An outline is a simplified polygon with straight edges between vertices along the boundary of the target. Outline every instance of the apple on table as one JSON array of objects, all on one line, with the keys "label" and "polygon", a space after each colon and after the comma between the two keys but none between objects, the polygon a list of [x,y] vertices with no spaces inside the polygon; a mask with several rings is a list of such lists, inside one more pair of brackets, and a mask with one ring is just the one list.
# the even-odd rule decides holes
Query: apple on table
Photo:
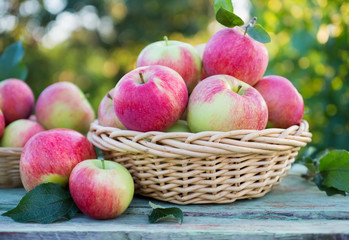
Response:
[{"label": "apple on table", "polygon": [[249,85],[229,75],[215,75],[205,79],[198,84],[190,95],[188,105],[188,112],[187,119],[189,127],[192,132],[211,131],[228,131],[240,129],[253,129],[260,130],[265,128],[268,120],[268,111],[266,103],[260,93],[255,89]]},{"label": "apple on table", "polygon": [[80,210],[85,214],[95,219],[109,219],[117,217],[125,211],[131,202],[134,194],[134,183],[132,177],[126,168],[120,164],[112,161],[93,159],[89,160],[86,160],[77,164],[72,171],[69,180],[69,189],[74,201]]},{"label": "apple on table", "polygon": [[75,165],[84,160],[89,159],[96,159],[97,155],[93,146],[85,136],[75,130],[67,129],[51,129],[38,133],[29,139],[29,141],[25,144],[20,160],[20,175],[24,188],[28,191],[40,184],[48,182],[56,183],[62,185],[64,188],[68,183],[70,174]]}]

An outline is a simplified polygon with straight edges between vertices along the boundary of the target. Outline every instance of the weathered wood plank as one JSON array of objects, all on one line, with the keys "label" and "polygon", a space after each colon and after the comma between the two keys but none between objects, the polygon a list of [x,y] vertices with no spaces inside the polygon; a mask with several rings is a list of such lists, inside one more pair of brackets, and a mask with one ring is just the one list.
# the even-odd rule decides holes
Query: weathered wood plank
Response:
[{"label": "weathered wood plank", "polygon": [[[135,197],[127,211],[121,216],[115,219],[103,221],[92,220],[83,214],[79,214],[71,220],[47,225],[32,223],[23,224],[14,222],[9,218],[0,216],[0,239],[130,239],[213,239],[238,239],[242,238],[247,239],[285,239],[302,238],[306,239],[321,238],[332,238],[345,239],[349,238],[349,198],[340,195],[329,197],[324,193],[320,191],[312,184],[304,180],[298,175],[290,175],[282,181],[282,183],[264,197],[258,199],[238,201],[230,204],[216,205],[209,204],[203,205],[197,205],[179,206],[185,214],[184,223],[180,225],[172,222],[153,224],[148,224],[147,215],[151,210],[148,204],[149,200],[166,207],[175,205],[141,197]],[[24,189],[0,189],[0,214],[14,207],[25,193]]]}]

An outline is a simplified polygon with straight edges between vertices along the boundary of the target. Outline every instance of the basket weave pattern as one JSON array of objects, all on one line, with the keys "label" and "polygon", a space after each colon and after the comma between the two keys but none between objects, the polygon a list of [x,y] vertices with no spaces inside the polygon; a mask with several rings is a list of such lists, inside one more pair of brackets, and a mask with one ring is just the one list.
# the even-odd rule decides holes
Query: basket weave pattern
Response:
[{"label": "basket weave pattern", "polygon": [[228,132],[212,132],[188,133],[140,132],[100,126],[97,121],[92,123],[88,137],[91,142],[102,151],[104,158],[118,162],[125,166],[130,172],[135,182],[136,193],[157,199],[178,204],[227,203],[240,199],[261,197],[271,190],[273,186],[277,185],[290,167],[298,153],[299,149],[311,141],[308,123],[303,120],[299,126],[295,125],[285,129],[272,128],[259,131],[255,130],[236,130]]},{"label": "basket weave pattern", "polygon": [[23,149],[21,148],[8,148],[0,147],[0,188],[6,188],[21,187],[22,185],[20,177],[19,169],[19,165],[21,153]]}]

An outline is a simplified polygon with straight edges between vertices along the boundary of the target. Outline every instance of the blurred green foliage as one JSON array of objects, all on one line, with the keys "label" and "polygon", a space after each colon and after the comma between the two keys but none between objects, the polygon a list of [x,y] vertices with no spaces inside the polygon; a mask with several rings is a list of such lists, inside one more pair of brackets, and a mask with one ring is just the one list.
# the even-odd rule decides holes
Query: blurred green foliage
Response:
[{"label": "blurred green foliage", "polygon": [[[194,45],[206,42],[212,34],[222,27],[214,20],[213,0],[169,0],[165,1],[155,0],[33,0],[0,0],[0,53],[9,45],[21,39],[26,51],[23,61],[29,69],[27,81],[37,97],[44,88],[56,81],[73,81],[88,95],[95,111],[103,97],[125,73],[133,69],[139,52],[149,43],[160,40],[166,35],[171,39],[185,41]],[[313,145],[320,148],[328,147],[349,149],[349,2],[336,0],[292,0],[288,1],[276,0],[238,0],[250,4],[250,16],[257,16],[258,20],[271,35],[271,43],[266,44],[268,49],[270,62],[266,74],[274,74],[281,75],[291,80],[304,98],[306,107],[305,119],[309,122],[313,138]]]}]

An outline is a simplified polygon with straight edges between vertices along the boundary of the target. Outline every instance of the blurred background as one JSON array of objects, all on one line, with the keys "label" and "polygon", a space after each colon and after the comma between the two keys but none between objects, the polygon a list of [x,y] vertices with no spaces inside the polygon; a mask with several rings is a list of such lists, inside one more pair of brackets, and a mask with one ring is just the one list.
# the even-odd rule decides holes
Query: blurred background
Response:
[{"label": "blurred background", "polygon": [[[166,35],[171,39],[183,41],[196,45],[207,42],[211,35],[223,27],[214,20],[213,0],[70,0],[0,0],[0,54],[9,45],[21,39],[25,50],[24,62],[28,68],[27,82],[37,97],[44,88],[57,81],[70,81],[75,83],[85,92],[96,111],[103,96],[112,88],[123,75],[134,68],[138,54],[149,43],[160,40]],[[266,74],[276,74],[290,79],[302,95],[306,106],[304,118],[309,122],[313,138],[312,145],[318,148],[337,148],[349,150],[349,2],[337,0],[291,0],[287,1],[277,0],[233,0],[235,13],[247,23],[253,15],[258,17],[258,23],[262,24],[270,34],[272,41],[266,45],[269,52],[269,64]]]}]

